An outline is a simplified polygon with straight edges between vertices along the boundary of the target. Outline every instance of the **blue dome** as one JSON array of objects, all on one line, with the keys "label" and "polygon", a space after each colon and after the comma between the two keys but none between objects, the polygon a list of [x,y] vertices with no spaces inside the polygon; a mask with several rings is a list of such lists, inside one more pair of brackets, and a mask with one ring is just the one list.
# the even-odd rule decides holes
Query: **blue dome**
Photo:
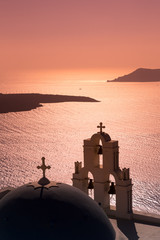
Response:
[{"label": "blue dome", "polygon": [[63,239],[70,240],[86,240],[91,239],[110,240],[115,239],[115,233],[113,228],[104,211],[99,207],[97,203],[77,188],[64,184],[58,183],[54,186],[47,188],[42,186],[37,188],[37,182],[32,184],[28,184],[11,191],[0,200],[0,235],[2,240],[42,240],[59,240]]}]

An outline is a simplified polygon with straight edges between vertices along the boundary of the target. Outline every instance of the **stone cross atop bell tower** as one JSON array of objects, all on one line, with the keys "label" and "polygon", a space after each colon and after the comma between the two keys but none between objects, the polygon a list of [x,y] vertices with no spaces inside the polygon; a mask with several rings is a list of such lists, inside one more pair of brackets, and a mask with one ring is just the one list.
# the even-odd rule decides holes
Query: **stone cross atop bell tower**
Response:
[{"label": "stone cross atop bell tower", "polygon": [[100,128],[100,133],[102,133],[102,129],[106,127],[102,125],[104,124],[101,122],[99,123],[101,124],[96,127],[99,128]]},{"label": "stone cross atop bell tower", "polygon": [[[90,180],[88,176],[90,172],[93,177],[93,183],[92,188],[94,188],[94,199],[105,211],[109,215],[113,215],[117,217],[129,219],[133,218],[132,217],[132,181],[129,175],[129,169],[125,168],[121,170],[119,166],[119,150],[118,141],[110,139],[112,138],[106,133],[102,131],[105,127],[101,121],[99,126],[96,127],[101,130],[97,133],[93,134],[91,138],[84,140],[84,159],[83,168],[81,162],[76,162],[75,167],[75,172],[73,175],[73,186],[77,187],[83,191],[87,194],[89,194],[88,188]],[[110,199],[111,194],[116,194],[116,210],[111,210]],[[114,183],[110,181],[110,175],[115,179]]]}]

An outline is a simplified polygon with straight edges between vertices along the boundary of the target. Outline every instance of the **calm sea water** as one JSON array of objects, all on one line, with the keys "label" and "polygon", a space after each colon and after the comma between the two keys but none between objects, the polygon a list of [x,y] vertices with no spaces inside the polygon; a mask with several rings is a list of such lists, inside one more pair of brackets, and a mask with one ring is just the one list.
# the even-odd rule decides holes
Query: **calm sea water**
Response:
[{"label": "calm sea water", "polygon": [[160,83],[107,83],[103,81],[47,81],[34,84],[30,82],[22,83],[18,82],[13,84],[1,84],[0,92],[5,93],[40,93],[61,94],[92,97],[100,101],[88,103],[71,102],[43,104],[43,107],[31,111],[14,113],[0,114],[0,131],[1,135],[0,142],[0,175],[1,187],[12,186],[19,186],[28,182],[38,180],[41,176],[42,172],[35,167],[41,163],[41,157],[45,156],[46,160],[46,164],[51,165],[51,170],[47,172],[47,178],[54,180],[72,184],[71,180],[75,161],[83,161],[83,140],[90,137],[97,132],[97,125],[102,121],[106,127],[105,131],[110,135],[113,140],[118,140],[120,148],[120,167],[129,167],[133,181],[133,203],[135,209],[147,212],[160,214],[160,119]]}]

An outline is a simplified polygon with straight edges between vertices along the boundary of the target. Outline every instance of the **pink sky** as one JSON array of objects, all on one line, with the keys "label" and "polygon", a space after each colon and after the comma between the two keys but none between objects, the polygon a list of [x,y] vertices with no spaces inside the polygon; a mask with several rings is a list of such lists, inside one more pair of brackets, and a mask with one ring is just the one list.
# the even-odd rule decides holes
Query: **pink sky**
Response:
[{"label": "pink sky", "polygon": [[117,73],[134,70],[139,67],[156,68],[160,68],[159,60],[160,58],[160,0],[61,0],[0,0],[0,73],[9,73],[13,71],[29,71],[27,70],[37,71],[41,70],[48,71],[84,71],[104,73],[108,71],[118,72]]}]

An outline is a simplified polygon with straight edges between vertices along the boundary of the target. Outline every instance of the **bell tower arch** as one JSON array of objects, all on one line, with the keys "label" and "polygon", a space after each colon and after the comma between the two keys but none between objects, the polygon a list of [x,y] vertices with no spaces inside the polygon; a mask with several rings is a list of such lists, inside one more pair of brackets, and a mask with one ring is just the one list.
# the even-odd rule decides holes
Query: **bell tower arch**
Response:
[{"label": "bell tower arch", "polygon": [[[113,215],[117,217],[130,219],[132,216],[132,180],[129,175],[129,169],[125,168],[121,170],[119,166],[119,150],[118,141],[110,139],[112,138],[106,133],[102,130],[106,127],[101,123],[98,127],[100,131],[92,135],[92,137],[84,140],[84,165],[82,168],[82,162],[75,162],[75,172],[73,175],[73,185],[88,194],[88,183],[89,181],[88,176],[88,172],[92,173],[94,179],[93,183],[92,188],[94,187],[94,199],[104,210],[108,215]],[[110,207],[110,194],[116,194],[116,210],[112,210]],[[114,176],[115,183],[111,183],[109,179],[110,174]]]}]

